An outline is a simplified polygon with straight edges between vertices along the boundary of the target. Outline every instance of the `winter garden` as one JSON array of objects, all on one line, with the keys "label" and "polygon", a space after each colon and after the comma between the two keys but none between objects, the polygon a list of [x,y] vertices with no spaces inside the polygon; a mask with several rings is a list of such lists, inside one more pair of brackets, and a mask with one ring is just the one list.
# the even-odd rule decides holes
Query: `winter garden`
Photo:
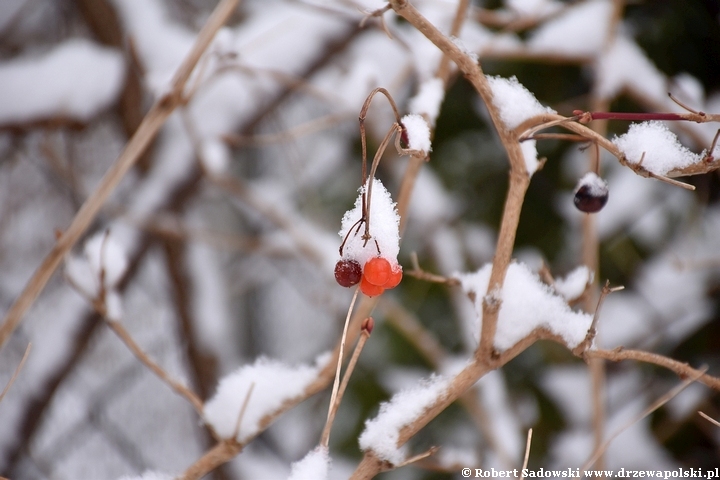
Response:
[{"label": "winter garden", "polygon": [[699,0],[485,0],[270,0],[3,0],[0,14],[0,476],[15,479],[463,479],[462,468],[498,469],[647,470],[712,469],[720,465],[720,274],[720,181],[720,6]]}]

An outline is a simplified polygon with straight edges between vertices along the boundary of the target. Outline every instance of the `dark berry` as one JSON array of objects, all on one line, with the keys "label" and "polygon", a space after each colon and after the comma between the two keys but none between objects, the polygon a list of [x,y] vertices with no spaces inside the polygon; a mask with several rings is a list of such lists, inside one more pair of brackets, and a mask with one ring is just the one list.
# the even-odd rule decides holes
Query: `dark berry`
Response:
[{"label": "dark berry", "polygon": [[408,133],[406,128],[401,122],[400,124],[401,130],[400,143],[401,147],[405,149],[409,148],[409,142]]},{"label": "dark berry", "polygon": [[575,189],[574,196],[574,205],[581,211],[588,213],[595,213],[599,211],[604,207],[608,200],[609,193],[607,183],[601,178],[594,173],[590,172],[580,179]]},{"label": "dark berry", "polygon": [[362,277],[362,267],[357,261],[350,259],[343,259],[336,263],[334,271],[335,278],[338,284],[345,287],[350,287],[359,283]]}]

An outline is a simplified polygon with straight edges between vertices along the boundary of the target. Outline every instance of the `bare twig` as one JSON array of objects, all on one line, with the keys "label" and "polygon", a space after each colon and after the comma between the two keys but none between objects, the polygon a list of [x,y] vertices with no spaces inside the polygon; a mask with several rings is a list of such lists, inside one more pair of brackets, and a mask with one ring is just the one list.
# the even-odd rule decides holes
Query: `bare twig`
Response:
[{"label": "bare twig", "polygon": [[720,427],[720,422],[719,422],[701,411],[698,411],[698,414],[707,420],[714,425],[718,427]]},{"label": "bare twig", "polygon": [[237,418],[234,430],[231,438],[236,439],[240,431],[240,426],[251,397],[253,391],[255,386],[255,382],[252,382],[249,388],[244,400]]},{"label": "bare twig", "polygon": [[528,465],[530,449],[532,441],[532,433],[533,431],[531,427],[528,431],[527,436],[526,445],[523,463],[521,471],[521,475],[520,480],[524,480],[524,473]]},{"label": "bare twig", "polygon": [[106,323],[110,328],[123,342],[128,347],[138,360],[148,368],[157,376],[177,393],[187,399],[199,415],[202,417],[203,403],[198,396],[183,384],[171,378],[169,374],[149,357],[135,341],[120,322],[106,317]]},{"label": "bare twig", "polygon": [[707,369],[705,368],[675,387],[650,405],[639,415],[624,425],[614,433],[599,447],[582,467],[581,472],[587,470],[604,452],[613,440],[619,436],[623,432],[633,425],[646,417],[676,396],[691,384],[698,380],[704,373]]},{"label": "bare twig", "polygon": [[613,350],[586,350],[585,356],[593,358],[602,358],[613,361],[634,360],[657,365],[672,371],[682,378],[698,376],[696,380],[714,389],[720,391],[720,378],[705,374],[703,370],[699,370],[691,367],[687,364],[659,354],[637,350],[627,350],[620,347]]},{"label": "bare twig", "polygon": [[331,419],[335,407],[336,399],[338,395],[341,369],[345,344],[347,336],[348,326],[349,325],[353,309],[359,292],[359,288],[356,288],[349,306],[340,342],[340,348],[338,357],[334,383],[329,406],[325,429],[322,436],[321,445],[327,447],[326,441],[329,436],[329,430],[331,423]]},{"label": "bare twig", "polygon": [[0,394],[0,403],[2,401],[21,371],[29,355],[33,343],[29,343],[25,350],[24,354],[20,362],[16,368],[13,374]]},{"label": "bare twig", "polygon": [[326,424],[322,434],[320,445],[327,448],[329,443],[329,438],[334,419],[349,381],[361,352],[370,336],[374,326],[374,322],[372,317],[368,317],[364,322],[361,328],[361,334],[352,356],[349,362],[339,388],[336,392],[334,389]]}]

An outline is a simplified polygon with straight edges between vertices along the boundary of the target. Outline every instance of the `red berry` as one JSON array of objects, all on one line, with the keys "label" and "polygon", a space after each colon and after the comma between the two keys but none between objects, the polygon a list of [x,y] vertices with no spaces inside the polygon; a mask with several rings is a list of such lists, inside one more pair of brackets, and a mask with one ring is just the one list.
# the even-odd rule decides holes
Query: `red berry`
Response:
[{"label": "red berry", "polygon": [[362,270],[361,266],[357,261],[350,259],[343,259],[336,263],[334,271],[335,278],[338,284],[345,287],[350,287],[359,283],[362,277]]},{"label": "red berry", "polygon": [[391,272],[391,267],[389,262],[385,258],[379,257],[374,257],[366,262],[363,272],[363,278],[373,285],[384,286],[390,278]]},{"label": "red berry", "polygon": [[387,282],[383,286],[384,288],[389,289],[395,288],[400,282],[402,278],[402,268],[398,263],[392,267],[390,276]]},{"label": "red berry", "polygon": [[367,279],[364,275],[360,283],[360,289],[362,293],[369,297],[378,296],[384,292],[385,288],[381,286],[375,285],[367,281]]}]

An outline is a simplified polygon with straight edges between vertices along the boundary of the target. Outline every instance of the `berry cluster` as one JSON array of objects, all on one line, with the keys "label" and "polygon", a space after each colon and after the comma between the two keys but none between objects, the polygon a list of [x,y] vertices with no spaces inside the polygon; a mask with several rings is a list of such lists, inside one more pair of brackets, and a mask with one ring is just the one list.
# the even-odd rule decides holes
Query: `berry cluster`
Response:
[{"label": "berry cluster", "polygon": [[366,295],[370,297],[376,296],[382,294],[384,290],[396,287],[400,282],[402,278],[402,267],[398,264],[391,265],[389,261],[382,257],[378,256],[368,259],[363,268],[355,259],[343,259],[337,262],[335,268],[335,277],[338,284],[347,288],[360,283],[360,290]]}]

